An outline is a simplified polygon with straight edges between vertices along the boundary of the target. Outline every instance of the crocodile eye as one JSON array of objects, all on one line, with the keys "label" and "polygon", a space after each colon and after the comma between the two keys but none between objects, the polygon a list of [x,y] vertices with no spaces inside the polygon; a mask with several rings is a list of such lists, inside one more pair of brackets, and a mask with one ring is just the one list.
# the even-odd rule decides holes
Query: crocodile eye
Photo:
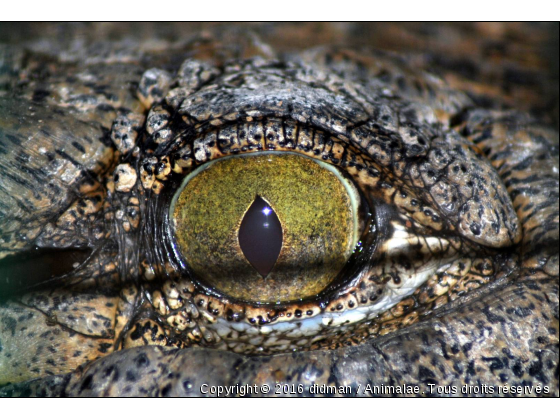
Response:
[{"label": "crocodile eye", "polygon": [[238,300],[268,303],[292,301],[315,296],[331,283],[348,261],[359,238],[359,195],[352,182],[345,178],[334,166],[298,154],[273,152],[223,158],[206,163],[186,177],[172,200],[170,214],[178,248],[195,277],[221,294]]}]

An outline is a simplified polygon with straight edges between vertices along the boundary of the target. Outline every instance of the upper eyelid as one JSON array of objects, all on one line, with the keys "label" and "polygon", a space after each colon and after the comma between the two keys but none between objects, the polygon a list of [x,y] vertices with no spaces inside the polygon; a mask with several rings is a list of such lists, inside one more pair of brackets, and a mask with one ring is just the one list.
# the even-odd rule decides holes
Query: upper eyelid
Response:
[{"label": "upper eyelid", "polygon": [[[481,160],[470,150],[459,151],[453,143],[456,142],[450,129],[443,130],[443,124],[439,123],[433,111],[425,115],[427,107],[398,97],[386,97],[383,89],[373,86],[367,96],[360,96],[357,81],[348,81],[354,89],[345,89],[346,102],[339,100],[329,77],[315,84],[307,84],[311,74],[319,72],[306,64],[298,64],[289,69],[289,77],[285,77],[284,71],[257,60],[253,63],[249,59],[249,65],[256,75],[244,75],[239,84],[222,90],[216,80],[207,85],[196,82],[197,89],[172,89],[164,101],[173,109],[174,115],[192,128],[191,135],[195,137],[213,126],[220,127],[239,120],[251,122],[269,118],[286,118],[335,136],[376,158],[377,167],[372,172],[382,172],[373,186],[381,191],[387,186],[389,190],[397,186],[401,197],[405,192],[409,197],[404,204],[415,220],[436,230],[454,231],[458,225],[460,235],[475,242],[496,247],[520,240],[520,229],[512,222],[506,226],[505,220],[514,221],[517,217],[509,201],[503,199],[507,195],[496,172],[486,162],[482,165],[497,198],[491,205],[496,208],[504,207],[507,217],[499,217],[488,214],[486,218],[489,222],[484,226],[465,220],[478,219],[474,206],[465,214],[460,213],[464,207],[464,195],[457,195],[458,203],[454,209],[450,203],[440,203],[432,196],[439,191],[426,191],[427,187],[451,190],[456,180],[448,180],[448,175],[444,173],[436,187],[406,179],[415,176],[423,183],[422,174],[441,174],[439,163],[432,159],[430,145],[435,141],[448,142],[447,145],[436,147],[445,150],[454,160],[463,164],[477,163]],[[194,141],[191,152],[199,155],[202,161],[213,157],[211,145],[216,144],[218,138]],[[387,169],[387,164],[406,157],[411,162],[404,167],[408,173],[391,175],[397,167]],[[457,97],[449,113],[458,112],[470,101]],[[195,81],[198,76],[195,72],[180,75],[188,80]],[[420,163],[434,168],[420,168]],[[509,236],[509,230],[515,232],[513,239]],[[215,78],[228,78],[223,73]],[[306,96],[313,96],[314,101],[307,100]],[[237,74],[242,74],[237,70],[231,70]],[[413,202],[420,202],[417,208]]]}]

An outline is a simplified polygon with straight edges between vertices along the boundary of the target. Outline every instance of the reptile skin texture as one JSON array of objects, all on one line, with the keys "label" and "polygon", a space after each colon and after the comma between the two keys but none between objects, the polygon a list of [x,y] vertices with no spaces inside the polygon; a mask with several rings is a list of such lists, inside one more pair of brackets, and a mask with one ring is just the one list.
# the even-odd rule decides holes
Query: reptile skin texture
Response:
[{"label": "reptile skin texture", "polygon": [[[0,25],[0,396],[200,396],[226,389],[228,395],[304,396],[320,394],[346,396],[406,395],[404,386],[416,389],[411,395],[559,396],[558,253],[558,24],[241,24],[113,24]],[[359,254],[350,258],[335,280],[319,292],[298,299],[299,290],[285,291],[290,299],[266,302],[252,299],[250,286],[239,300],[200,279],[178,247],[169,210],[183,180],[195,169],[218,160],[268,154],[306,157],[343,173],[367,203]],[[210,253],[197,267],[216,268],[224,256]],[[211,179],[224,191],[235,190],[235,177]],[[293,219],[307,220],[309,213],[304,206],[295,209]],[[300,248],[293,258],[304,268],[304,252]],[[205,224],[214,224],[203,210],[196,210]],[[330,227],[328,214],[317,224]]]}]

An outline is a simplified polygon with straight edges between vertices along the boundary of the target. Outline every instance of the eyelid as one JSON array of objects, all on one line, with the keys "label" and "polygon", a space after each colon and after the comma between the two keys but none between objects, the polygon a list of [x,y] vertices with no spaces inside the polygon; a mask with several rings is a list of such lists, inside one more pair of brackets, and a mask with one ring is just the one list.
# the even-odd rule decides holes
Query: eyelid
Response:
[{"label": "eyelid", "polygon": [[[175,89],[170,91],[166,99],[168,105],[177,110],[177,115],[198,134],[212,127],[220,127],[235,121],[275,118],[291,120],[335,136],[369,156],[386,179],[375,182],[381,191],[386,185],[388,190],[408,189],[422,205],[413,211],[415,220],[437,230],[453,231],[465,238],[480,245],[498,248],[520,243],[521,231],[517,216],[506,190],[496,171],[461,136],[449,129],[444,134],[432,108],[425,114],[425,103],[403,99],[386,92],[382,86],[369,86],[365,93],[357,80],[343,78],[332,72],[327,75],[323,67],[302,61],[292,68],[279,68],[277,62],[255,59],[247,61],[250,71],[239,68],[226,69],[209,84],[198,87],[198,91]],[[450,194],[458,185],[467,189],[470,181],[474,186],[476,195],[484,194],[488,205],[467,202],[471,194]],[[194,144],[194,154],[213,159],[209,144],[214,144],[218,139],[206,139],[207,143]],[[451,162],[467,168],[464,178],[453,179],[444,160],[447,156]],[[446,196],[458,198],[455,207],[440,198]],[[503,214],[497,214],[493,210],[501,207]],[[405,159],[408,164],[395,167]],[[445,152],[439,157],[437,151]],[[429,178],[437,179],[434,184]]]}]

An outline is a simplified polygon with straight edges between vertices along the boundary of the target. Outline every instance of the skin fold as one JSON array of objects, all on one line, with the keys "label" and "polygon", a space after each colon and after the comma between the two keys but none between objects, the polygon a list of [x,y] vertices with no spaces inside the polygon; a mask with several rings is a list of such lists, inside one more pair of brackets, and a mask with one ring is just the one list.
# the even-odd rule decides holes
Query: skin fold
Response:
[{"label": "skin fold", "polygon": [[[558,396],[558,26],[509,24],[435,25],[279,25],[139,26],[115,25],[31,26],[25,35],[1,26],[0,65],[0,396],[172,396],[261,395],[274,396],[479,395]],[[335,168],[358,191],[360,242],[341,271],[339,261],[328,285],[300,297],[288,278],[279,288],[288,299],[272,299],[278,291],[235,289],[241,271],[227,266],[228,254],[197,256],[196,265],[180,252],[192,244],[177,241],[171,203],[187,174],[207,163],[230,156],[266,156],[265,152],[310,158]],[[295,243],[289,243],[289,269],[297,275],[318,258],[311,246],[297,248],[303,236],[294,228]],[[313,215],[289,202],[290,219],[298,221],[322,217],[316,224],[334,233],[329,215]],[[279,169],[277,190],[306,195],[306,186]],[[236,178],[222,175],[201,185],[223,195],[236,189]],[[216,282],[199,279],[220,274],[219,263],[228,274],[228,287],[241,297],[231,298]],[[192,206],[201,226],[215,225],[202,210]],[[227,247],[241,259],[233,231]]]}]

